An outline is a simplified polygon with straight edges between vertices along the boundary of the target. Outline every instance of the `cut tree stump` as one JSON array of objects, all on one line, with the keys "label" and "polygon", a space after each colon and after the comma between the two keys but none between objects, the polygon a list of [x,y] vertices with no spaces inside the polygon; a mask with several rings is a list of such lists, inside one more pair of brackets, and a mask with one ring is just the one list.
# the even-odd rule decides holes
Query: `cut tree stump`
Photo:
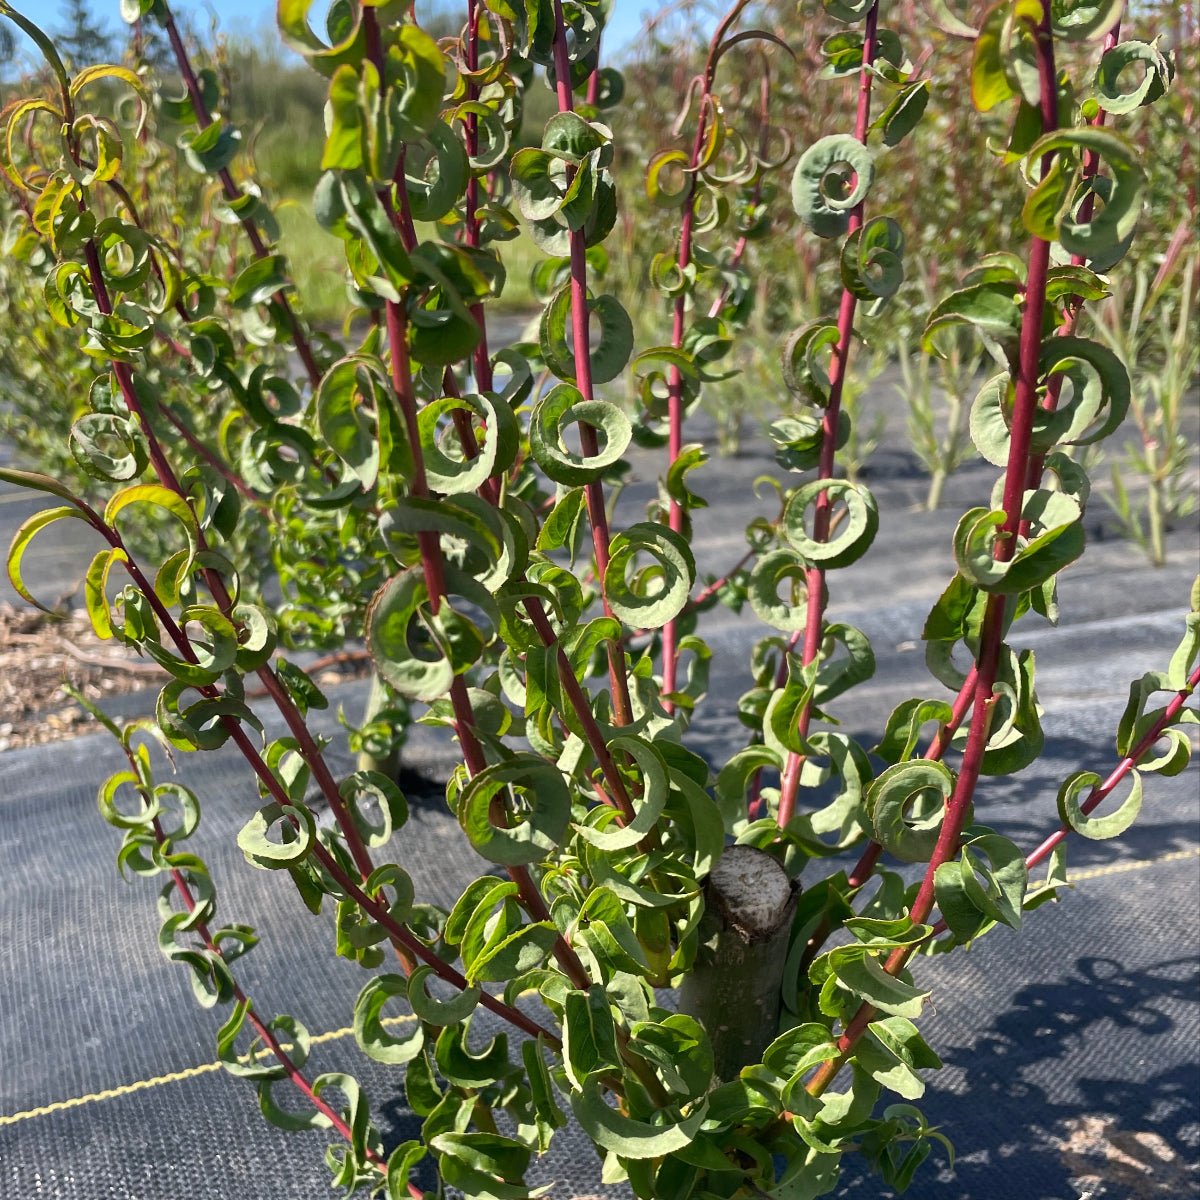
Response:
[{"label": "cut tree stump", "polygon": [[701,928],[701,943],[694,968],[681,987],[678,1008],[701,1021],[713,1045],[717,1078],[723,1082],[735,1078],[742,1067],[760,1060],[763,1052],[777,1034],[781,1012],[781,982],[798,890],[776,859],[751,846],[728,847],[705,882],[706,911]]}]

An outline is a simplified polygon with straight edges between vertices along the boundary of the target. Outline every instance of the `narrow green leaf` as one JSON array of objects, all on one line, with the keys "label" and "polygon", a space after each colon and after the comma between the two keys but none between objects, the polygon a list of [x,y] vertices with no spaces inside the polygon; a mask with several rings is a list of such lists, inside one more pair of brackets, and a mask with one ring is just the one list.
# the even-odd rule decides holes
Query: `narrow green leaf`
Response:
[{"label": "narrow green leaf", "polygon": [[708,1102],[698,1103],[687,1117],[676,1117],[668,1110],[659,1112],[653,1120],[647,1122],[625,1116],[607,1104],[597,1082],[591,1079],[580,1092],[570,1096],[572,1109],[581,1126],[597,1145],[624,1158],[637,1159],[655,1158],[680,1151],[694,1140],[707,1112]]},{"label": "narrow green leaf", "polygon": [[9,580],[17,594],[30,603],[47,612],[52,611],[41,603],[29,592],[22,575],[22,559],[29,545],[38,532],[64,518],[85,519],[83,512],[72,506],[63,506],[44,510],[27,519],[17,530],[9,547],[7,558],[7,571]]},{"label": "narrow green leaf", "polygon": [[563,1065],[573,1085],[581,1090],[588,1079],[594,1075],[620,1070],[620,1059],[616,1041],[615,1028],[607,996],[602,986],[594,985],[585,992],[570,991],[565,998],[563,1017]]}]

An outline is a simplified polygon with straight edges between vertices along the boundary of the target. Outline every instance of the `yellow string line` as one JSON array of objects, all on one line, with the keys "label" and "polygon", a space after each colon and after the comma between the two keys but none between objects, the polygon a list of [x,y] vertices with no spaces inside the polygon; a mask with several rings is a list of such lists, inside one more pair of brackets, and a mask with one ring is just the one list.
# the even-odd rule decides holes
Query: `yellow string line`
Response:
[{"label": "yellow string line", "polygon": [[[221,1069],[222,1063],[216,1061],[86,1095],[7,1115],[0,1115],[0,1128],[33,1118],[50,1115],[92,1103],[120,1097],[166,1084],[186,1081]],[[1121,873],[1139,870],[1175,861],[1200,857],[1200,846],[1172,852],[1152,859],[1124,861],[1070,873],[1070,883]],[[310,1041],[313,1046],[341,1040],[354,1034],[351,1026],[313,1036]],[[414,1018],[408,1015],[383,1019],[382,1024],[390,1026],[411,1022]],[[269,1049],[258,1052],[257,1057],[269,1056]]]},{"label": "yellow string line", "polygon": [[22,488],[11,492],[7,490],[0,494],[0,504],[15,503],[21,501],[32,503],[36,501],[38,497],[31,493],[29,489]]},{"label": "yellow string line", "polygon": [[[0,1128],[36,1117],[46,1116],[93,1103],[121,1097],[166,1084],[185,1081],[222,1069],[221,1061],[215,1061],[89,1094],[54,1102],[44,1106],[0,1116]],[[354,1034],[352,1026],[312,1036],[309,1043],[313,1046],[341,1040]],[[382,1025],[393,1026],[412,1022],[416,1019],[409,1015],[383,1018]],[[255,1053],[257,1058],[269,1057],[272,1051],[265,1049]],[[292,1048],[290,1044],[282,1044],[285,1051]]]},{"label": "yellow string line", "polygon": [[28,1119],[49,1115],[91,1103],[116,1098],[172,1082],[179,1082],[200,1076],[220,1068],[220,1063],[213,1062],[143,1080],[79,1097],[75,1097],[32,1109],[0,1116],[0,1127],[15,1124]]},{"label": "yellow string line", "polygon": [[1200,847],[1192,847],[1187,849],[1167,853],[1154,859],[1121,861],[1093,868],[1070,872],[1068,882],[1072,883],[1083,880],[1143,869],[1148,867],[1191,858],[1200,857]]}]

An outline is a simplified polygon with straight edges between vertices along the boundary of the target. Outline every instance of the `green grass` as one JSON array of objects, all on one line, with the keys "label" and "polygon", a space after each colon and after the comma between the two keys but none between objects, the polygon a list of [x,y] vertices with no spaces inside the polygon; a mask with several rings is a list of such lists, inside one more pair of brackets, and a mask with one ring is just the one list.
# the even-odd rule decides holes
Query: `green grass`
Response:
[{"label": "green grass", "polygon": [[[311,320],[324,325],[340,325],[349,304],[344,283],[345,267],[340,243],[318,226],[311,214],[311,195],[320,173],[322,115],[326,84],[319,76],[262,46],[233,41],[228,58],[233,75],[234,117],[250,137],[255,176],[273,201],[281,232],[281,247],[288,258],[304,312]],[[524,232],[517,239],[497,245],[508,274],[503,293],[487,307],[497,313],[520,314],[541,307],[530,288],[529,272],[544,256]],[[553,92],[540,80],[527,94],[523,126],[516,140],[517,145],[538,144],[544,124],[556,109]],[[422,238],[438,236],[432,224],[417,229]],[[439,18],[436,4],[431,17],[446,20],[449,32],[455,20]]]},{"label": "green grass", "polygon": [[275,209],[280,229],[280,244],[288,260],[304,313],[313,321],[324,324],[340,324],[349,303],[345,283],[345,263],[341,242],[318,226],[304,198],[281,201]]},{"label": "green grass", "polygon": [[[348,305],[345,283],[345,263],[340,242],[318,225],[311,212],[307,197],[300,195],[279,201],[275,211],[279,223],[281,247],[287,257],[304,313],[316,323],[340,325]],[[501,244],[500,249],[508,274],[502,295],[487,307],[499,313],[527,312],[540,305],[530,290],[529,272],[544,257],[531,240],[523,234],[512,241]],[[437,234],[435,225],[418,224],[418,235],[423,238],[435,238]]]}]

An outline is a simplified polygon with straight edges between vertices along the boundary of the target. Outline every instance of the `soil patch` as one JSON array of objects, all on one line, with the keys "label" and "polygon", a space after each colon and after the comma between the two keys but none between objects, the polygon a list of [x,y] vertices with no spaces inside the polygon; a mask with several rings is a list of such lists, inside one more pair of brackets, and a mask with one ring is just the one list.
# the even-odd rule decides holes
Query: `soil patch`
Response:
[{"label": "soil patch", "polygon": [[[0,751],[20,748],[62,740],[90,730],[95,722],[62,689],[66,682],[103,708],[105,698],[161,687],[167,676],[155,663],[144,660],[120,643],[97,639],[84,609],[62,610],[50,613],[0,603]],[[333,685],[366,672],[366,655],[353,650],[327,656],[305,665],[319,686]]]},{"label": "soil patch", "polygon": [[157,665],[140,660],[120,645],[102,642],[94,635],[86,611],[79,609],[50,613],[0,604],[0,750],[19,748],[63,739],[84,731],[93,721],[61,688],[68,682],[91,700],[101,701],[106,697],[141,690],[165,678]]}]

